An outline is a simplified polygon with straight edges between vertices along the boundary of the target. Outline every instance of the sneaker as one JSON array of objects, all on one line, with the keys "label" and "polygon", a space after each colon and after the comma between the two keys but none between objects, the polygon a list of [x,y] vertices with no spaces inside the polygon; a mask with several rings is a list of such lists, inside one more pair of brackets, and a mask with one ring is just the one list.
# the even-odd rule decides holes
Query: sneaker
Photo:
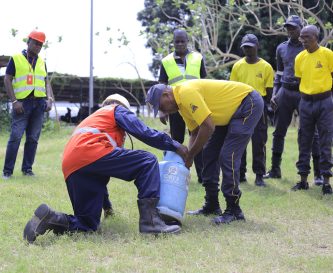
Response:
[{"label": "sneaker", "polygon": [[266,183],[264,182],[263,177],[262,175],[256,175],[255,184],[257,186],[262,187],[266,187]]},{"label": "sneaker", "polygon": [[321,176],[315,176],[314,181],[314,185],[319,186],[323,185],[323,177]]},{"label": "sneaker", "polygon": [[217,217],[213,218],[212,222],[217,225],[224,224],[228,224],[232,222],[233,221],[238,221],[240,220],[245,221],[245,218],[243,213],[240,208],[239,211],[235,212],[231,211],[230,209],[226,209],[222,215]]},{"label": "sneaker", "polygon": [[264,175],[263,174],[263,179],[275,178],[276,179],[281,179],[281,171],[273,170],[273,169],[269,171]]},{"label": "sneaker", "polygon": [[307,190],[309,189],[309,185],[308,182],[301,182],[303,181],[299,182],[294,186],[290,189],[294,191],[301,190]]},{"label": "sneaker", "polygon": [[35,176],[35,174],[31,171],[33,170],[29,169],[21,172],[24,174],[22,175],[27,176]]},{"label": "sneaker", "polygon": [[5,180],[10,179],[12,175],[11,173],[7,172],[3,172],[2,178]]},{"label": "sneaker", "polygon": [[332,194],[332,188],[330,184],[323,184],[322,189],[322,191],[323,195],[330,194]]}]

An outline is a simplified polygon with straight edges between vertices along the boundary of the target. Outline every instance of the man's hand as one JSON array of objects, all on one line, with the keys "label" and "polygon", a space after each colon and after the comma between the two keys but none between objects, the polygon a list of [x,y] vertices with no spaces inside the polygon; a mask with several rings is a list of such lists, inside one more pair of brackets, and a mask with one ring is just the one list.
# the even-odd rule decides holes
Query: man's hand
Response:
[{"label": "man's hand", "polygon": [[176,151],[176,153],[182,157],[184,161],[185,161],[188,155],[188,148],[185,146],[181,144]]},{"label": "man's hand", "polygon": [[276,94],[275,96],[274,94],[271,99],[270,104],[274,112],[275,111],[276,111],[278,107],[277,98]]},{"label": "man's hand", "polygon": [[52,108],[52,104],[53,100],[52,99],[48,99],[47,101],[46,99],[46,103],[47,105],[45,111],[45,112],[49,112]]},{"label": "man's hand", "polygon": [[17,114],[21,114],[24,113],[23,103],[20,101],[16,101],[11,105],[13,105],[13,109]]},{"label": "man's hand", "polygon": [[185,161],[185,165],[188,169],[193,165],[194,157],[189,154],[188,155]]}]

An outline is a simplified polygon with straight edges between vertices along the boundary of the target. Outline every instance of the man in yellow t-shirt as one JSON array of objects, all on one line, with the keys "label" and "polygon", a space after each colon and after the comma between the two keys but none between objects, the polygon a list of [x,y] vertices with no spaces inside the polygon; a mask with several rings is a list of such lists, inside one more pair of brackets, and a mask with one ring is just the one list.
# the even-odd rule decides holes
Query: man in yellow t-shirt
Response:
[{"label": "man in yellow t-shirt", "polygon": [[250,86],[242,83],[230,81],[202,79],[187,81],[175,87],[168,86],[163,84],[158,84],[151,87],[148,92],[146,102],[153,106],[155,117],[159,110],[165,113],[174,113],[179,111],[191,133],[189,145],[189,152],[185,162],[186,167],[191,167],[195,155],[205,146],[203,153],[204,172],[211,168],[213,173],[216,173],[216,162],[219,162],[223,174],[222,185],[222,191],[226,201],[226,209],[222,215],[214,218],[213,223],[218,224],[229,223],[232,221],[245,219],[242,211],[239,205],[239,200],[241,196],[241,192],[239,188],[239,172],[241,157],[253,132],[256,125],[261,117],[263,109],[263,100],[259,93]]},{"label": "man in yellow t-shirt", "polygon": [[291,190],[307,190],[309,186],[307,181],[307,177],[310,171],[310,161],[311,149],[315,128],[318,128],[320,147],[320,172],[324,179],[322,189],[322,194],[332,194],[332,188],[329,182],[332,172],[332,153],[331,149],[332,145],[333,129],[333,111],[332,88],[333,62],[333,53],[330,49],[320,46],[318,43],[319,32],[316,26],[312,25],[308,25],[301,30],[300,39],[305,49],[296,56],[295,63],[295,76],[300,78],[300,85],[301,99],[299,109],[300,119],[299,154],[299,158],[296,164],[301,180]]},{"label": "man in yellow t-shirt", "polygon": [[[257,37],[253,34],[247,34],[242,38],[241,47],[245,56],[245,57],[235,63],[231,71],[230,80],[245,83],[250,85],[260,93],[264,100],[264,101],[269,102],[271,97],[273,85],[274,72],[272,66],[267,62],[261,58],[258,57],[258,50],[259,42]],[[266,186],[262,176],[266,173],[266,153],[267,131],[268,127],[267,122],[267,107],[264,107],[263,113],[255,129],[251,139],[252,141],[252,167],[253,171],[256,175],[255,184],[257,186]],[[240,175],[240,182],[246,182],[246,148],[241,160]]]}]

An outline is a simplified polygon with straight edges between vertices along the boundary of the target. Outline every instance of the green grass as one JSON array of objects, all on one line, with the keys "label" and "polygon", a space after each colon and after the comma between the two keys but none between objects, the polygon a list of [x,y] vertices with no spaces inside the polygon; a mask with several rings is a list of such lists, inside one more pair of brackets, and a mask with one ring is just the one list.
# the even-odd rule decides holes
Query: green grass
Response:
[{"label": "green grass", "polygon": [[[108,188],[116,211],[116,217],[102,221],[101,230],[94,234],[80,234],[56,236],[51,233],[39,237],[34,245],[27,245],[22,239],[23,228],[39,204],[44,202],[57,210],[72,214],[72,210],[61,170],[61,159],[63,148],[69,137],[72,129],[67,127],[58,132],[46,132],[42,134],[34,167],[36,178],[22,177],[20,170],[23,145],[20,149],[13,178],[6,181],[0,180],[0,272],[326,272],[333,272],[333,205],[331,196],[322,197],[320,188],[312,185],[308,191],[291,192],[290,187],[298,180],[295,165],[298,156],[295,127],[289,129],[282,166],[283,180],[268,180],[269,186],[263,189],[254,186],[254,176],[251,170],[251,156],[250,145],[248,151],[248,183],[240,185],[243,192],[241,205],[248,221],[216,227],[210,223],[210,217],[186,217],[180,235],[156,237],[138,234],[137,192],[134,184],[112,178]],[[204,189],[197,182],[193,167],[192,176],[186,210],[199,208],[203,204]],[[2,169],[8,135],[3,133],[0,137],[0,164]],[[151,151],[161,158],[163,153],[134,140],[134,147]],[[270,166],[271,127],[267,149],[267,165]],[[157,120],[147,120],[148,124],[165,130]],[[222,208],[225,204],[221,193],[220,198]]]}]

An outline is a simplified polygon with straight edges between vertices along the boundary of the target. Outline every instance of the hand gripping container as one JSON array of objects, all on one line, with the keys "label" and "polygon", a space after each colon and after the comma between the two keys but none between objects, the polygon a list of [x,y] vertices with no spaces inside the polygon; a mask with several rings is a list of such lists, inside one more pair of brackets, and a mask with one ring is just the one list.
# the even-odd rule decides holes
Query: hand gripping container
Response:
[{"label": "hand gripping container", "polygon": [[188,194],[188,189],[190,178],[190,171],[185,166],[183,159],[177,154],[175,152],[167,151],[164,156],[163,160],[159,164],[161,185],[160,188],[160,200],[157,207],[162,219],[166,222],[176,222],[181,224],[184,218],[184,212],[187,198]]}]

